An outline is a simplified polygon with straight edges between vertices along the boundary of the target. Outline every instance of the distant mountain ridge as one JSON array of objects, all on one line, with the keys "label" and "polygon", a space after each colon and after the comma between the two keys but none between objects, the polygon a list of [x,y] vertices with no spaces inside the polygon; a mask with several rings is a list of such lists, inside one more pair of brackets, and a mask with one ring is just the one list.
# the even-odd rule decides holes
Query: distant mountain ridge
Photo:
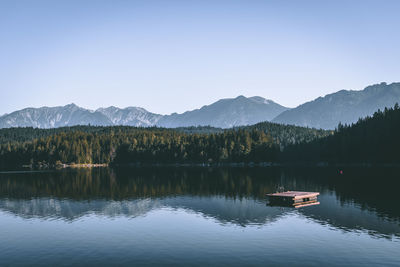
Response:
[{"label": "distant mountain ridge", "polygon": [[237,98],[231,99],[222,99],[210,105],[203,106],[202,108],[190,111],[180,114],[174,114],[163,116],[157,123],[158,126],[170,128],[204,125],[223,128],[230,128],[235,126],[250,125],[264,121],[269,121],[284,111],[289,109],[280,105],[271,100],[268,100],[258,96],[247,98],[243,96],[238,96]]},{"label": "distant mountain ridge", "polygon": [[19,127],[51,128],[75,125],[86,125],[90,124],[95,125],[109,125],[110,121],[106,116],[101,113],[92,111],[79,107],[74,104],[70,104],[65,106],[53,107],[27,108],[4,115],[0,117],[0,128]]},{"label": "distant mountain ridge", "polygon": [[110,121],[110,125],[118,125],[137,126],[142,127],[151,126],[155,125],[162,116],[158,114],[152,113],[148,111],[143,108],[135,107],[129,107],[122,109],[113,106],[106,108],[100,108],[95,111],[102,114],[107,117]]},{"label": "distant mountain ridge", "polygon": [[222,99],[197,109],[178,114],[162,115],[150,112],[143,108],[135,107],[119,108],[115,107],[99,108],[93,111],[79,107],[74,104],[56,107],[27,108],[0,116],[0,128],[21,127],[52,128],[79,125],[93,125],[104,126],[123,125],[141,127],[149,127],[153,126],[171,128],[197,126],[210,126],[218,128],[227,128],[250,125],[265,121],[320,129],[335,129],[339,123],[346,124],[356,123],[358,119],[371,115],[378,110],[387,107],[393,107],[396,102],[400,103],[400,83],[381,83],[369,86],[360,91],[343,90],[321,97],[292,109],[282,106],[273,101],[258,96],[250,97],[239,96],[235,98]]},{"label": "distant mountain ridge", "polygon": [[363,118],[371,115],[379,109],[383,110],[386,107],[393,107],[397,102],[400,103],[400,83],[393,83],[391,84],[383,83],[367,86],[364,90],[359,91],[343,90],[324,96],[303,104],[295,108],[285,111],[272,120],[272,122],[301,126],[326,129],[334,129],[338,126],[339,122],[343,124],[349,124],[357,122],[359,118]]},{"label": "distant mountain ridge", "polygon": [[265,99],[261,97],[248,97],[241,96],[231,99],[222,99],[214,103],[196,110],[190,111],[180,114],[174,113],[170,115],[163,115],[152,113],[140,107],[130,107],[122,109],[117,107],[99,108],[94,111],[82,108],[74,104],[56,107],[27,108],[4,115],[0,117],[0,128],[21,127],[52,128],[79,125],[97,125],[102,126],[123,125],[141,127],[157,126],[170,128],[190,126],[210,126],[224,128],[254,124],[259,122],[272,120],[275,116],[288,109],[270,100]]}]

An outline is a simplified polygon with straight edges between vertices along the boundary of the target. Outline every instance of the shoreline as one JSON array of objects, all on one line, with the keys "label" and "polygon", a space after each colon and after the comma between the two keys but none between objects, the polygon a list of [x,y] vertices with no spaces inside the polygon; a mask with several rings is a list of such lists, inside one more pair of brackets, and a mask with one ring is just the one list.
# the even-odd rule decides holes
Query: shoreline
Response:
[{"label": "shoreline", "polygon": [[61,163],[63,164],[51,165],[47,164],[33,165],[24,165],[20,166],[23,168],[36,169],[55,169],[74,168],[92,168],[103,167],[107,167],[110,165],[106,163],[100,164],[82,163],[78,164],[72,163],[74,164],[67,164]]},{"label": "shoreline", "polygon": [[237,163],[137,163],[115,164],[110,164],[109,167],[161,167],[400,167],[400,163],[337,163],[315,162],[305,162],[301,163],[293,162],[280,163],[272,162],[267,162],[255,163],[251,162],[247,163],[243,162]]},{"label": "shoreline", "polygon": [[112,163],[92,164],[88,163],[72,164],[66,164],[50,165],[46,164],[38,165],[21,165],[20,168],[35,170],[48,170],[74,168],[91,168],[114,167],[208,167],[206,168],[213,167],[400,167],[400,163],[338,163],[316,162],[287,162],[283,163],[271,162],[262,162],[258,163],[250,162],[214,163],[149,163],[137,162],[135,163],[128,163],[120,164]]}]

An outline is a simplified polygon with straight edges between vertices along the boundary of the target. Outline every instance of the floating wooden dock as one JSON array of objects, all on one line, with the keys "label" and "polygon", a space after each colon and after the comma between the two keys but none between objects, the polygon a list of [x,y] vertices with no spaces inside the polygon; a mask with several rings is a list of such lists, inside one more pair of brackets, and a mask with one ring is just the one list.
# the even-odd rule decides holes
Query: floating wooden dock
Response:
[{"label": "floating wooden dock", "polygon": [[320,204],[317,199],[317,196],[320,194],[317,192],[313,192],[291,191],[287,191],[285,192],[281,192],[269,194],[267,194],[270,204],[276,206],[289,206],[297,208],[309,206],[316,205]]}]

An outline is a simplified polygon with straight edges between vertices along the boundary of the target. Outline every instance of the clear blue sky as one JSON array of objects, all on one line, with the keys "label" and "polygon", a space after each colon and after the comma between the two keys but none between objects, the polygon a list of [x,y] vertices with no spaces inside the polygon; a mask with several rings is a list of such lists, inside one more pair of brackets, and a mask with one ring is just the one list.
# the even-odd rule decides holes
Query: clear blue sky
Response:
[{"label": "clear blue sky", "polygon": [[0,0],[0,114],[30,106],[34,107],[64,105],[72,102],[84,107],[94,109],[101,106],[141,106],[151,111],[164,114],[197,108],[221,98],[258,95],[275,101],[286,106],[292,107],[320,96],[343,89],[359,90],[373,83],[400,81],[400,1],[336,1],[233,1],[166,1],[99,1],[80,1]]}]

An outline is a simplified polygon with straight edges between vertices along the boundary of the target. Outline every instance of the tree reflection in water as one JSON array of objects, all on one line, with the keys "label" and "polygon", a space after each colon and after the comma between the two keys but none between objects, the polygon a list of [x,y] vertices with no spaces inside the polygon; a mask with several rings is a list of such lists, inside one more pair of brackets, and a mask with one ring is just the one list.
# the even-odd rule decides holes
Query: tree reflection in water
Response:
[{"label": "tree reflection in water", "polygon": [[[142,168],[109,168],[77,169],[47,172],[0,173],[0,209],[22,217],[57,218],[68,220],[73,220],[90,213],[106,216],[142,216],[152,210],[166,207],[176,209],[187,209],[216,219],[222,223],[233,223],[243,226],[251,224],[263,224],[277,220],[285,214],[296,212],[322,224],[328,224],[346,231],[366,230],[373,234],[390,236],[400,234],[400,212],[396,205],[396,187],[399,170],[395,168],[347,168],[341,176],[337,169],[327,168],[168,168]],[[265,195],[282,186],[286,189],[322,192],[319,198],[321,205],[294,210],[290,208],[270,207],[266,206]]]}]

